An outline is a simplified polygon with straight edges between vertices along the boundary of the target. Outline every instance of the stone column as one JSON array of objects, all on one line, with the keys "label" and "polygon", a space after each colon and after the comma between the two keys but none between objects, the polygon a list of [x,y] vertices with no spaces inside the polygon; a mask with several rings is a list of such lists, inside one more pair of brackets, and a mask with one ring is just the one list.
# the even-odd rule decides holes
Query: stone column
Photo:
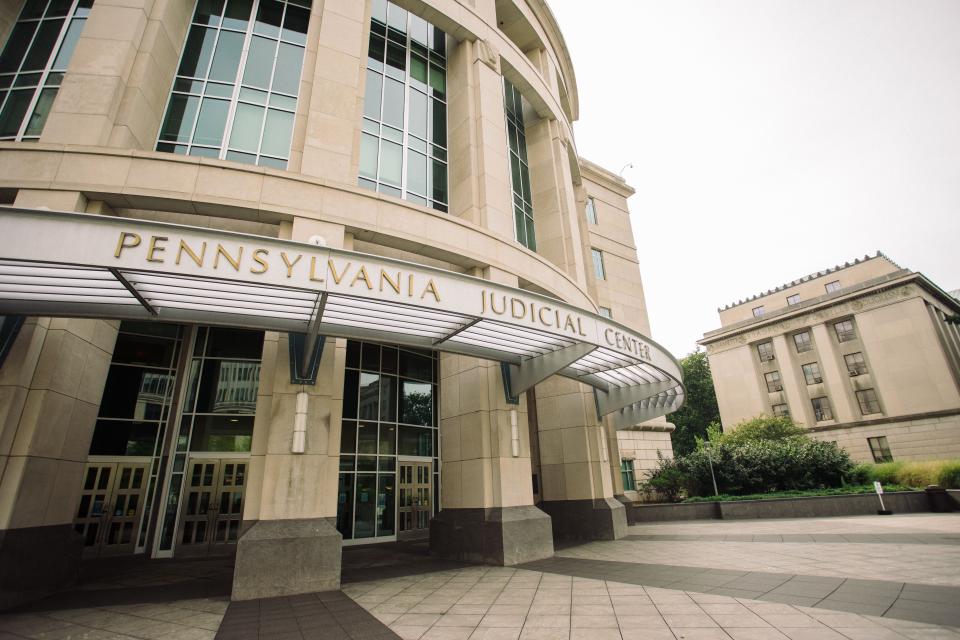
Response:
[{"label": "stone column", "polygon": [[[79,500],[83,473],[116,338],[119,323],[113,321],[27,317],[0,371],[0,610],[65,587],[76,580],[82,548],[80,537],[73,531],[73,520]],[[19,192],[16,205],[81,210],[86,201],[80,194],[65,192],[24,191]]]},{"label": "stone column", "polygon": [[565,540],[614,540],[626,534],[626,514],[623,504],[613,498],[615,489],[611,476],[609,459],[611,455],[606,428],[598,421],[592,389],[575,381],[555,376],[537,386],[537,409],[543,489],[542,509],[551,516],[555,538]]},{"label": "stone column", "polygon": [[787,399],[791,414],[795,422],[801,425],[816,425],[812,408],[805,382],[800,376],[800,370],[793,356],[794,350],[785,335],[777,335],[772,338],[773,345],[784,392]]},{"label": "stone column", "polygon": [[440,354],[440,376],[441,510],[430,523],[430,554],[456,559],[500,565],[510,565],[550,557],[553,552],[550,518],[533,504],[529,433],[525,398],[521,397],[518,405],[507,404],[499,363],[453,354]]},{"label": "stone column", "polygon": [[513,239],[515,234],[513,216],[503,84],[499,66],[499,57],[487,42],[464,40],[453,48],[448,61],[448,104],[450,213],[475,223],[504,238]]},{"label": "stone column", "polygon": [[540,118],[533,122],[526,122],[527,147],[533,196],[534,216],[537,244],[537,252],[565,271],[572,278],[578,282],[586,282],[586,273],[580,232],[579,213],[573,186],[568,143],[564,138],[559,123],[554,119]]},{"label": "stone column", "polygon": [[[346,342],[328,339],[323,350],[315,385],[291,384],[288,334],[267,332],[265,341],[250,464],[250,477],[244,510],[244,531],[238,542],[232,598],[239,600],[339,589],[342,538],[335,525],[342,401]],[[322,235],[330,246],[343,246],[344,230],[342,226],[297,217],[293,223],[282,225],[281,236],[302,242],[314,235]],[[294,452],[294,426],[300,392],[306,394],[307,427],[303,452]]]},{"label": "stone column", "polygon": [[153,149],[166,101],[194,4],[187,0],[98,0],[92,8],[41,137],[41,142]]},{"label": "stone column", "polygon": [[820,365],[825,386],[833,391],[830,397],[835,418],[838,423],[850,422],[860,419],[859,411],[855,411],[853,396],[850,385],[847,381],[849,376],[845,365],[841,365],[842,358],[832,338],[832,333],[825,324],[818,324],[811,327],[815,345],[820,356]]},{"label": "stone column", "polygon": [[[315,2],[304,63],[304,78],[301,85],[301,99],[304,103],[297,111],[306,113],[302,150],[300,143],[300,119],[295,130],[292,160],[302,151],[300,173],[337,182],[356,185],[359,171],[359,151],[368,41],[370,25],[369,2]],[[312,35],[319,32],[316,44]]]}]

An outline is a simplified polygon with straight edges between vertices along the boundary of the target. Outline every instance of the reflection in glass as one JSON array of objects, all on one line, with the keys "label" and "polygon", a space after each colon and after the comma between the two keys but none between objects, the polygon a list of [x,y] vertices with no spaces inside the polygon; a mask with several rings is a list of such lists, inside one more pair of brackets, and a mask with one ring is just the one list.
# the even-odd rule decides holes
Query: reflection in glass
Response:
[{"label": "reflection in glass", "polygon": [[402,380],[401,411],[400,422],[410,424],[429,426],[433,424],[432,415],[432,384]]},{"label": "reflection in glass", "polygon": [[379,376],[371,373],[363,372],[360,376],[359,399],[359,418],[367,420],[378,420],[379,393]]},{"label": "reflection in glass", "polygon": [[374,537],[376,521],[377,474],[357,474],[355,505],[354,538]]},{"label": "reflection in glass", "polygon": [[208,415],[194,417],[190,447],[190,451],[246,452],[250,452],[254,420],[253,416],[216,416]]}]

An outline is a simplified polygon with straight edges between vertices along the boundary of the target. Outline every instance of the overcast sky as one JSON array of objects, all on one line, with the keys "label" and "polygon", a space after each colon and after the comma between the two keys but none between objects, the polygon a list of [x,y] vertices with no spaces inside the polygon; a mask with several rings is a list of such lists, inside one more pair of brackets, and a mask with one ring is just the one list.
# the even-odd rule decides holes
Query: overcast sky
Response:
[{"label": "overcast sky", "polygon": [[717,307],[879,249],[903,266],[923,273],[946,290],[960,288],[960,0],[549,0],[571,51],[579,87],[580,119],[574,127],[579,153],[615,172],[633,162],[622,174],[638,192],[629,200],[654,338],[679,358],[691,351],[704,332],[719,327]]}]

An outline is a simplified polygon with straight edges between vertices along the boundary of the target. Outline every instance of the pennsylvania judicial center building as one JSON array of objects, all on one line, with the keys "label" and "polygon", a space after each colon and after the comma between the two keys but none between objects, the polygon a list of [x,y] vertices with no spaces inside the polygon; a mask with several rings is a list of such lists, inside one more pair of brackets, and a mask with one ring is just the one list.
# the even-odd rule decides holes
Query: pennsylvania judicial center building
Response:
[{"label": "pennsylvania judicial center building", "polygon": [[71,583],[81,558],[136,554],[160,558],[235,554],[233,598],[246,599],[338,588],[343,545],[426,539],[436,556],[505,565],[551,556],[555,540],[616,539],[626,532],[625,508],[639,471],[669,449],[672,426],[662,417],[683,404],[682,376],[676,360],[649,337],[649,326],[626,198],[634,192],[620,177],[577,156],[571,124],[579,116],[576,80],[563,38],[544,0],[327,0],[21,0],[0,4],[0,295],[0,606],[9,606]]}]

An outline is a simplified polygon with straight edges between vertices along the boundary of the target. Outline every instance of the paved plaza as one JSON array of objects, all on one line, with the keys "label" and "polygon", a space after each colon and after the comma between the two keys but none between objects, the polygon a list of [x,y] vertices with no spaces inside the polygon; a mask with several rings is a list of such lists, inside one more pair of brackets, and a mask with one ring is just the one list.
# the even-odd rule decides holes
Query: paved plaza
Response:
[{"label": "paved plaza", "polygon": [[223,560],[113,562],[88,563],[79,588],[0,617],[0,640],[27,638],[145,638],[241,640],[260,638],[278,640],[307,638],[349,640],[389,638],[442,639],[737,640],[893,640],[935,638],[960,640],[960,515],[917,514],[900,516],[748,521],[700,521],[635,525],[622,541],[590,543],[558,550],[555,558],[510,568],[466,565],[427,558],[423,546],[346,548],[343,591],[229,604],[230,563]]}]

